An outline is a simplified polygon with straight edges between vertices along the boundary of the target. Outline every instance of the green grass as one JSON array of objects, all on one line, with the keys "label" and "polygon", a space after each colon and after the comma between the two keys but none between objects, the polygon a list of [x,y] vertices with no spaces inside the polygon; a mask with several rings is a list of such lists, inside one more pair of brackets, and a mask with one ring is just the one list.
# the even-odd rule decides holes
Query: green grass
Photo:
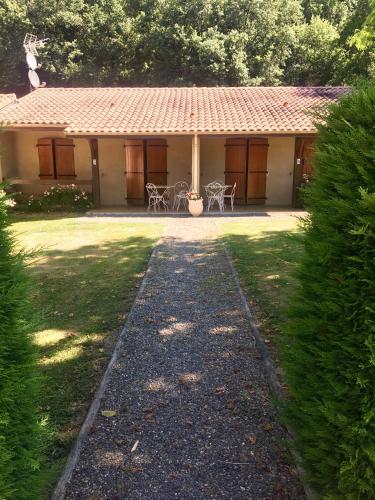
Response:
[{"label": "green grass", "polygon": [[249,218],[246,222],[236,223],[221,223],[224,239],[240,277],[241,283],[248,298],[255,308],[261,325],[261,331],[267,343],[270,343],[273,354],[277,357],[277,337],[280,332],[280,328],[286,319],[286,308],[289,296],[296,283],[293,274],[297,260],[302,250],[295,236],[298,231],[298,219],[293,217],[271,217],[263,219]]},{"label": "green grass", "polygon": [[39,350],[39,365],[43,379],[43,390],[40,406],[41,417],[46,417],[51,440],[47,451],[48,461],[40,472],[45,488],[45,496],[49,495],[61,471],[104,370],[120,329],[132,304],[152,249],[162,230],[162,225],[147,223],[126,223],[119,221],[80,220],[75,216],[46,216],[18,217],[11,227],[20,247],[33,254],[27,259],[33,282],[33,294],[32,299],[35,316],[31,320],[35,341]]}]

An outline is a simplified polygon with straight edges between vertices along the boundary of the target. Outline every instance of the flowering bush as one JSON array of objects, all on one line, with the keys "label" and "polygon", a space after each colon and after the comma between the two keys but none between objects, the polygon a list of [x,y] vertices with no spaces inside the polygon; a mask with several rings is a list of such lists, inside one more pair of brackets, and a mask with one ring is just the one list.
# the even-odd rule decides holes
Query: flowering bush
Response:
[{"label": "flowering bush", "polygon": [[16,201],[10,197],[9,196],[4,189],[0,189],[0,206],[4,208],[5,209],[9,208],[13,208],[16,204]]},{"label": "flowering bush", "polygon": [[201,200],[203,199],[202,196],[198,195],[200,194],[194,191],[190,191],[192,192],[188,192],[187,195],[188,200],[197,201],[197,200]]},{"label": "flowering bush", "polygon": [[87,193],[74,184],[69,185],[60,185],[52,186],[39,195],[28,195],[24,193],[16,193],[15,198],[17,205],[20,210],[33,211],[82,211],[86,210],[92,206],[91,193]]}]

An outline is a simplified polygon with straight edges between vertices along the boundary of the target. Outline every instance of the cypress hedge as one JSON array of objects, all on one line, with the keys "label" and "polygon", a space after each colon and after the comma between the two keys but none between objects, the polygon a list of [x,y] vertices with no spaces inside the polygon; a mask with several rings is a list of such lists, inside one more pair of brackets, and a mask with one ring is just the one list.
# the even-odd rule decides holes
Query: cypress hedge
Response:
[{"label": "cypress hedge", "polygon": [[290,401],[286,402],[285,417],[295,431],[295,445],[311,483],[323,499],[375,499],[375,219],[375,84],[362,85],[330,107],[324,122],[317,120],[318,135],[313,160],[315,171],[314,179],[306,189],[303,198],[309,214],[303,221],[302,239],[304,251],[297,270],[298,286],[291,300],[283,348],[286,375],[290,390]]},{"label": "cypress hedge", "polygon": [[24,270],[23,255],[16,252],[13,239],[9,232],[8,204],[9,200],[0,185],[0,499],[23,499],[40,498],[36,476],[41,450],[41,435],[36,413],[38,390],[38,380],[36,376],[34,350],[32,342],[27,332],[26,316],[28,312],[28,283]]}]

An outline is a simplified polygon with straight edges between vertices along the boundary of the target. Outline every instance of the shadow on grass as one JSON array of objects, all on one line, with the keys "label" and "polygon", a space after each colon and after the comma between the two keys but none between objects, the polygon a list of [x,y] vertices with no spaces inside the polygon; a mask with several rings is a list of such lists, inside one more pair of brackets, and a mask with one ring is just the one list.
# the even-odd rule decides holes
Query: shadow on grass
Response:
[{"label": "shadow on grass", "polygon": [[40,414],[47,417],[47,424],[51,437],[51,443],[48,450],[48,462],[40,472],[48,496],[61,470],[65,458],[78,431],[117,338],[119,329],[124,323],[135,296],[149,257],[156,239],[140,236],[132,236],[123,239],[96,245],[86,245],[70,251],[41,249],[28,265],[33,279],[33,303],[35,314],[33,325],[34,339],[39,351],[39,365],[43,380],[42,397],[40,403]]},{"label": "shadow on grass", "polygon": [[236,234],[228,232],[223,239],[229,250],[235,266],[240,277],[241,283],[250,302],[257,306],[258,312],[265,321],[265,327],[279,330],[281,325],[286,321],[286,309],[290,295],[296,285],[296,279],[294,275],[297,264],[302,254],[302,248],[298,231],[270,231],[264,230],[255,234]]},{"label": "shadow on grass", "polygon": [[[276,476],[278,485],[272,483],[270,496],[256,491],[258,497],[281,498],[301,498],[297,482],[288,471],[290,459],[280,445],[284,436],[282,429],[274,423],[264,434],[265,419],[272,419],[273,412],[260,357],[252,340],[236,286],[221,247],[212,241],[195,240],[164,238],[151,265],[148,285],[137,302],[137,313],[124,337],[123,350],[113,371],[101,408],[117,412],[111,421],[99,413],[94,424],[94,434],[86,442],[80,461],[68,488],[68,497],[127,498],[135,491],[139,498],[149,498],[151,488],[158,498],[181,497],[181,491],[188,491],[194,496],[229,498],[236,496],[238,484],[270,484]],[[250,430],[257,435],[258,448],[245,446]],[[240,458],[240,464],[233,464],[235,456]],[[141,445],[130,451],[133,442]],[[184,471],[185,463],[191,465]],[[89,490],[85,489],[89,478]],[[179,473],[172,477],[171,471]],[[163,474],[159,473],[163,463]]]},{"label": "shadow on grass", "polygon": [[85,216],[85,212],[49,212],[51,213],[45,212],[30,212],[13,211],[11,214],[11,219],[13,223],[21,222],[34,221],[58,220],[70,218],[77,218]]}]

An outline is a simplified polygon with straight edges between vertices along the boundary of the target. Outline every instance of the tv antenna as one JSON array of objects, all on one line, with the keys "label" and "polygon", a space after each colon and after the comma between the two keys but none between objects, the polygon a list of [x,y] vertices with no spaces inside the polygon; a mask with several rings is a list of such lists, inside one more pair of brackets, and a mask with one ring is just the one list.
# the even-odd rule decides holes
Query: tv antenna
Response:
[{"label": "tv antenna", "polygon": [[38,56],[37,48],[43,48],[48,40],[49,39],[38,39],[37,36],[29,33],[28,32],[25,36],[23,43],[23,46],[26,53],[26,61],[29,69],[28,76],[30,84],[30,88],[35,89],[46,86],[46,82],[40,82],[39,76],[35,70],[40,68],[42,65],[38,64],[35,56]]}]

